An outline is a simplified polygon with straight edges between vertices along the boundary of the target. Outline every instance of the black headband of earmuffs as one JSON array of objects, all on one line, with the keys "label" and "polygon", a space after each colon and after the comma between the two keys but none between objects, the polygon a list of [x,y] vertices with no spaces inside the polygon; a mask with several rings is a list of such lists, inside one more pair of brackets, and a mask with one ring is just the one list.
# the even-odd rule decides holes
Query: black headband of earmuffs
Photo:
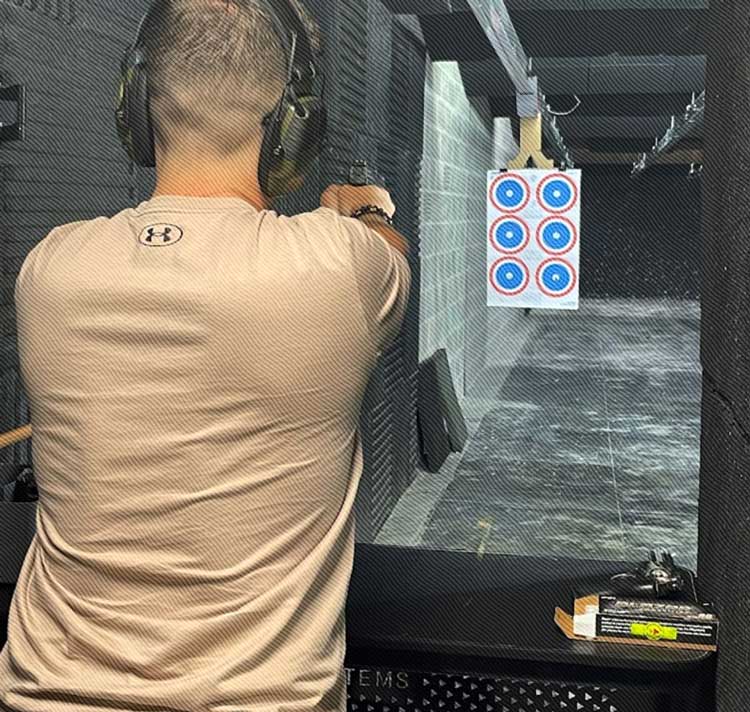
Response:
[{"label": "black headband of earmuffs", "polygon": [[[281,98],[274,109],[263,121],[265,132],[261,154],[259,172],[261,186],[267,195],[276,196],[284,193],[287,185],[303,174],[320,151],[326,130],[326,112],[321,98],[312,93],[313,83],[321,74],[306,27],[290,0],[256,0],[265,6],[284,48],[288,61],[287,81]],[[134,43],[129,48],[122,63],[121,92],[117,115],[118,133],[132,161],[144,167],[153,167],[155,163],[154,137],[150,119],[144,31],[158,4],[154,3],[140,22]]]}]

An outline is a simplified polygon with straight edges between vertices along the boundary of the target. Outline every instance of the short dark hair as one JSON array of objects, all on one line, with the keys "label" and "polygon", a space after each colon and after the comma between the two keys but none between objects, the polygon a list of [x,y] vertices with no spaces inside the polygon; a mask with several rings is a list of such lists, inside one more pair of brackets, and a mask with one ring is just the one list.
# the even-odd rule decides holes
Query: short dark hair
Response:
[{"label": "short dark hair", "polygon": [[[271,20],[266,2],[262,0],[157,0],[144,29],[144,44],[147,61],[151,111],[156,143],[166,150],[179,142],[181,136],[191,132],[198,135],[219,153],[224,154],[260,135],[262,118],[271,111],[280,97],[286,80],[287,61],[283,45]],[[307,28],[315,49],[321,49],[320,28],[300,0],[291,0]]]}]

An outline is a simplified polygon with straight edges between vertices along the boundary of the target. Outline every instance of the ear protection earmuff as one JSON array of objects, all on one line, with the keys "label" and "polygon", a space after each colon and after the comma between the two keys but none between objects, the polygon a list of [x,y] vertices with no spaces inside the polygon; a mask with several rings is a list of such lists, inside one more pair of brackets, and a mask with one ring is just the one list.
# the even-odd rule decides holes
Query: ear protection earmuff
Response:
[{"label": "ear protection earmuff", "polygon": [[264,120],[265,131],[261,151],[259,170],[260,185],[266,195],[274,197],[284,194],[293,183],[304,176],[322,150],[327,128],[327,112],[322,99],[322,88],[320,96],[313,91],[318,80],[324,81],[315,57],[309,37],[301,19],[288,0],[265,0],[271,7],[278,34],[285,46],[289,63],[287,82],[280,100],[274,110]]},{"label": "ear protection earmuff", "polygon": [[[314,88],[319,80],[324,81],[304,24],[289,0],[260,0],[268,7],[275,29],[283,44],[288,60],[287,80],[281,97],[274,110],[263,119],[264,131],[259,166],[259,182],[264,194],[270,197],[277,197],[286,193],[303,178],[322,149],[327,129],[327,114],[321,94],[315,93]],[[149,99],[146,56],[142,34],[154,5],[141,22],[135,41],[127,51],[122,62],[119,100],[116,115],[118,134],[131,160],[139,166],[155,167],[154,135],[149,110]]]},{"label": "ear protection earmuff", "polygon": [[116,120],[118,135],[131,161],[142,167],[155,167],[154,137],[149,110],[149,95],[146,68],[146,58],[142,38],[143,29],[151,13],[151,9],[141,20],[134,43],[128,48],[122,61]]}]

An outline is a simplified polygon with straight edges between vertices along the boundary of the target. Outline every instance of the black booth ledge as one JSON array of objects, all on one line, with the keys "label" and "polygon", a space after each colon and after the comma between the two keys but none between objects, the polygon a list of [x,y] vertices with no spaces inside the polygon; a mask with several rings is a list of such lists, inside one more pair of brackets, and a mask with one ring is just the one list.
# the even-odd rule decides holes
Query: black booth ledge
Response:
[{"label": "black booth ledge", "polygon": [[[703,674],[714,655],[708,652],[637,646],[612,645],[568,640],[556,626],[553,619],[555,606],[570,609],[573,589],[632,567],[632,562],[597,562],[584,560],[488,555],[479,558],[475,553],[357,544],[347,606],[347,648],[350,659],[386,653],[391,661],[401,653],[410,661],[417,654],[440,659],[454,657],[558,666],[679,675]],[[15,579],[0,582],[0,648],[4,642],[7,611]],[[19,547],[13,562],[22,562],[26,552]]]},{"label": "black booth ledge", "polygon": [[684,675],[704,668],[714,653],[639,646],[614,645],[568,640],[553,622],[555,606],[571,609],[573,587],[584,585],[633,567],[633,563],[489,555],[478,558],[476,553],[410,549],[358,543],[347,608],[347,644],[350,651],[394,651],[549,664]]},{"label": "black booth ledge", "polygon": [[[618,564],[496,556],[477,558],[477,554],[362,545],[357,546],[347,609],[347,644],[345,666],[358,680],[348,684],[349,712],[417,712],[415,701],[425,699],[418,712],[438,712],[448,703],[435,696],[444,684],[461,687],[462,696],[471,698],[478,686],[500,681],[505,685],[483,702],[481,694],[466,710],[493,712],[527,710],[522,701],[539,701],[538,695],[575,697],[578,712],[614,709],[624,712],[708,712],[714,711],[715,657],[709,653],[651,648],[646,646],[618,646],[567,640],[553,622],[554,606],[568,603],[573,586],[622,569]],[[12,587],[0,585],[0,648],[3,644]],[[534,692],[514,699],[519,682]],[[388,682],[393,676],[406,684],[398,691]],[[614,704],[605,706],[595,704],[612,694]],[[386,693],[395,704],[387,709],[381,696]],[[365,680],[375,677],[374,687]]]}]

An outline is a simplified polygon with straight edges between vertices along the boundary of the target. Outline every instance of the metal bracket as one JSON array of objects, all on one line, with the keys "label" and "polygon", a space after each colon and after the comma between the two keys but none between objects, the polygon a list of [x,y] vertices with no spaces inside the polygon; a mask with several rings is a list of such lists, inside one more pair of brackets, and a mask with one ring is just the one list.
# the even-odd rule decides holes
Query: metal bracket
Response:
[{"label": "metal bracket", "polygon": [[517,93],[516,98],[517,112],[519,117],[532,118],[538,115],[541,109],[540,94],[538,86],[538,78],[535,76],[529,77],[530,89],[530,93]]},{"label": "metal bracket", "polygon": [[0,87],[0,102],[8,102],[16,104],[16,119],[14,123],[10,124],[4,124],[0,121],[0,142],[7,141],[23,141],[25,138],[26,116],[26,87],[23,85],[11,85],[13,86]]},{"label": "metal bracket", "polygon": [[688,179],[693,180],[701,178],[703,174],[704,168],[703,164],[691,163],[690,168],[688,175]]},{"label": "metal bracket", "polygon": [[557,125],[556,116],[553,115],[544,95],[539,92],[538,85],[538,77],[529,75],[528,79],[533,93],[517,93],[516,100],[521,130],[519,154],[508,164],[514,169],[525,168],[530,159],[537,168],[545,168],[550,169],[554,167],[554,160],[547,157],[542,150],[542,135],[546,134],[554,155],[558,158],[562,169],[573,168],[574,164],[567,146]]}]

